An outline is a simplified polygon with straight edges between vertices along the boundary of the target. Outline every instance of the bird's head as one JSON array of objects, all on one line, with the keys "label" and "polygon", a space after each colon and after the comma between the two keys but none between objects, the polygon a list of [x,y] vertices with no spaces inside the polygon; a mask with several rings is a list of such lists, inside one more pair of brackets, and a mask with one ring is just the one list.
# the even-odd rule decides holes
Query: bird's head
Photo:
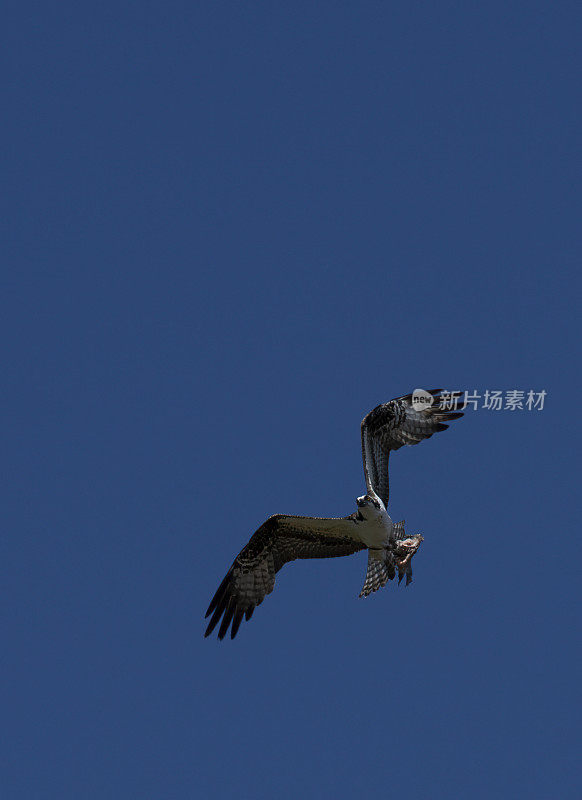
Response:
[{"label": "bird's head", "polygon": [[356,500],[358,507],[363,508],[370,506],[375,506],[376,508],[380,508],[379,502],[368,495],[364,495],[357,498]]},{"label": "bird's head", "polygon": [[356,501],[358,508],[358,514],[365,519],[369,519],[378,516],[381,512],[385,510],[382,503],[379,498],[368,495],[357,497]]}]

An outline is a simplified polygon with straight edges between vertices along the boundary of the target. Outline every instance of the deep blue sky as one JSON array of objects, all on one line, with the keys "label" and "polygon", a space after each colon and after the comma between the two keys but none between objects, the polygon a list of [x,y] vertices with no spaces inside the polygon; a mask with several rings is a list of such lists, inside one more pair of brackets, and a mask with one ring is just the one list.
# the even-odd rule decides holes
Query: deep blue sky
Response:
[{"label": "deep blue sky", "polygon": [[[406,798],[579,798],[580,530],[578,525],[576,294],[580,289],[580,21],[579,3],[347,2],[325,3],[117,2],[14,4],[4,15],[2,367],[1,393],[3,474],[1,580],[2,797],[11,798],[339,798],[396,796]],[[548,391],[543,412],[471,411],[446,433],[392,456],[390,513],[425,535],[410,589],[391,585],[366,601],[356,599],[365,574],[365,556],[292,564],[279,574],[276,589],[233,642],[202,639],[206,606],[236,553],[265,518],[275,512],[348,515],[363,487],[358,423],[374,405],[418,387]]]}]

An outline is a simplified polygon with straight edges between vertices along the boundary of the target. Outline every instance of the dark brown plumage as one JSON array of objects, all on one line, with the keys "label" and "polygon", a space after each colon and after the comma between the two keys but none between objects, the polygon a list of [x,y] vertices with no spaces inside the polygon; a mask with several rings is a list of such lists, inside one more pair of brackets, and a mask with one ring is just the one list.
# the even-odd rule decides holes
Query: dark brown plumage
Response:
[{"label": "dark brown plumage", "polygon": [[[374,492],[388,507],[389,493],[388,463],[390,451],[397,450],[405,445],[415,445],[437,433],[445,430],[449,427],[446,423],[462,417],[462,411],[452,411],[445,407],[446,397],[452,394],[444,395],[442,390],[429,390],[429,394],[434,398],[432,406],[416,411],[412,405],[412,393],[375,407],[363,420],[361,425],[362,450],[365,476],[368,492]],[[463,407],[463,403],[457,403],[456,407]],[[458,399],[459,393],[453,393]]]},{"label": "dark brown plumage", "polygon": [[206,617],[212,615],[204,636],[210,635],[222,617],[218,635],[220,640],[224,638],[232,621],[231,638],[235,637],[244,614],[249,621],[254,610],[274,588],[276,573],[287,563],[296,559],[337,557],[350,555],[365,548],[363,544],[349,537],[351,530],[355,525],[355,515],[342,518],[314,518],[273,515],[259,528],[236,558],[215,594],[206,613]]}]

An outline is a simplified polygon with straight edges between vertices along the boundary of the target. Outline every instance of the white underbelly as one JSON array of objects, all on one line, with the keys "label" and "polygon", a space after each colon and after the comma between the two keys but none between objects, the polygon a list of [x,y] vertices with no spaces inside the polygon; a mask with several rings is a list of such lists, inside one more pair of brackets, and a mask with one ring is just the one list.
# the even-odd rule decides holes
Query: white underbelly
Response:
[{"label": "white underbelly", "polygon": [[367,547],[378,548],[386,546],[393,526],[391,521],[386,514],[386,519],[380,520],[367,521],[360,523],[357,530],[361,540]]}]

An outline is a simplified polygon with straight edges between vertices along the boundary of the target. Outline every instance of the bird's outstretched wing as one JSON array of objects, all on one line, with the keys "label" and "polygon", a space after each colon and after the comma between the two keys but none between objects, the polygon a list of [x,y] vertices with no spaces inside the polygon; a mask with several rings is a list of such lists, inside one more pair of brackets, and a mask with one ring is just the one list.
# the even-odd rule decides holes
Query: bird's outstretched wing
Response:
[{"label": "bird's outstretched wing", "polygon": [[249,620],[254,610],[274,588],[276,574],[285,563],[296,559],[346,556],[365,548],[355,535],[356,514],[341,518],[319,518],[279,515],[272,516],[263,523],[236,558],[210,603],[206,616],[212,615],[204,636],[210,635],[222,617],[218,638],[223,640],[232,621],[231,638],[235,637],[243,617]]},{"label": "bird's outstretched wing", "polygon": [[[361,424],[362,450],[364,470],[368,494],[375,493],[387,507],[389,496],[388,460],[391,450],[396,450],[405,445],[414,445],[449,427],[446,423],[463,416],[463,412],[447,410],[442,390],[430,390],[429,394],[434,398],[432,405],[423,410],[415,410],[412,405],[412,394],[406,395],[376,407],[365,417]],[[447,398],[457,395],[460,393],[447,393]]]}]

